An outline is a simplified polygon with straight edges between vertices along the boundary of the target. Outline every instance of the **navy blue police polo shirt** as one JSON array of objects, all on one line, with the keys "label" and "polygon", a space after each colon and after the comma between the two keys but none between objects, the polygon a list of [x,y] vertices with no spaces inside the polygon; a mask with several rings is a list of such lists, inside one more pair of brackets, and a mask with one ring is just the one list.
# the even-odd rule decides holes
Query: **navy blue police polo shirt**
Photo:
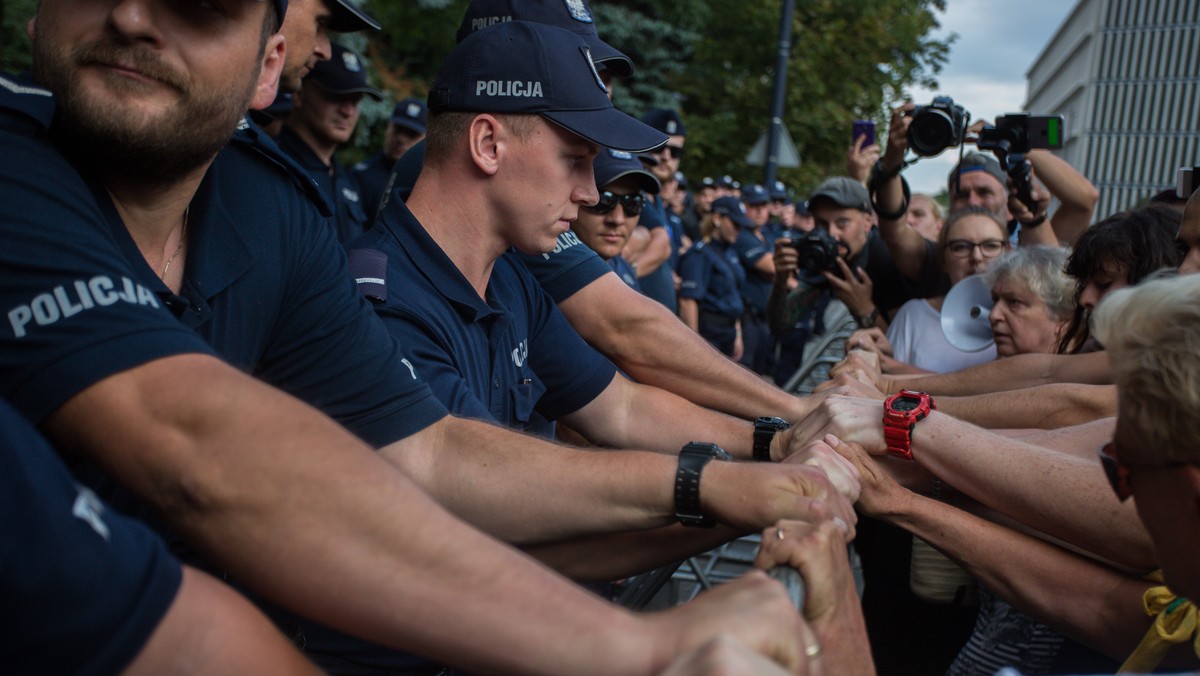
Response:
[{"label": "navy blue police polo shirt", "polygon": [[636,275],[636,270],[622,256],[618,255],[607,261],[611,269],[629,286],[636,291],[640,291],[639,281]]},{"label": "navy blue police polo shirt", "polygon": [[666,211],[661,202],[648,198],[644,204],[639,224],[652,231],[663,227],[668,237],[672,252],[671,256],[650,274],[640,277],[639,282],[641,292],[668,308],[673,313],[677,313],[678,307],[674,278],[674,264],[676,248],[672,226],[667,218]]},{"label": "navy blue police polo shirt", "polygon": [[741,265],[745,271],[745,281],[741,288],[743,300],[748,307],[752,307],[760,313],[765,313],[766,306],[769,299],[773,284],[773,280],[764,276],[755,270],[754,266],[764,257],[773,253],[773,243],[769,241],[765,242],[758,239],[753,233],[746,229],[740,229],[738,236],[733,245]]},{"label": "navy blue police polo shirt", "polygon": [[388,184],[395,163],[383,153],[379,153],[354,165],[352,169],[356,181],[358,185],[361,204],[366,215],[367,230],[373,223],[385,190]]},{"label": "navy blue police polo shirt", "polygon": [[309,183],[284,155],[272,155],[270,146],[242,133],[218,154],[193,199],[189,217],[189,247],[182,293],[174,295],[146,263],[101,185],[87,186],[50,146],[18,132],[3,147],[17,149],[0,157],[0,282],[0,308],[8,321],[0,326],[0,392],[36,423],[80,391],[107,377],[158,358],[183,353],[210,353],[318,408],[376,448],[417,432],[446,415],[446,410],[420,380],[349,279],[345,257],[327,222],[304,193]]},{"label": "navy blue police polo shirt", "polygon": [[[549,421],[579,409],[597,397],[611,382],[617,369],[581,339],[535,279],[511,253],[497,258],[487,288],[487,301],[483,299],[402,202],[397,201],[381,213],[373,230],[351,243],[352,272],[358,280],[384,277],[385,284],[360,283],[359,289],[370,298],[389,332],[401,343],[437,396],[456,415],[494,420],[517,430],[535,431],[535,411]],[[381,253],[387,259],[374,258],[374,268],[359,263],[362,249]]]},{"label": "navy blue police polo shirt", "polygon": [[147,528],[106,508],[88,489],[77,486],[49,444],[6,402],[0,401],[0,552],[0,662],[3,672],[17,674],[108,674],[121,672],[137,655],[173,603],[182,581],[181,567]]},{"label": "navy blue police polo shirt", "polygon": [[339,242],[345,243],[366,230],[369,219],[366,207],[362,200],[360,188],[355,175],[340,164],[335,155],[329,166],[289,127],[285,126],[276,141],[278,147],[291,157],[325,193],[334,206],[334,220]]},{"label": "navy blue police polo shirt", "polygon": [[740,264],[735,249],[721,241],[716,239],[695,244],[681,259],[681,297],[697,300],[700,311],[716,313],[733,318],[741,317],[743,304],[739,289],[745,278],[745,273]]}]

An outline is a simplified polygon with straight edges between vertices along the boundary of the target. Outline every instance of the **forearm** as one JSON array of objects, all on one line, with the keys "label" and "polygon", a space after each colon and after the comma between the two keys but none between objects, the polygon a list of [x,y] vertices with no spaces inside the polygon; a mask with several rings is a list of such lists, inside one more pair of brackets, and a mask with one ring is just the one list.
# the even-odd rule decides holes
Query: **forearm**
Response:
[{"label": "forearm", "polygon": [[913,457],[935,475],[984,505],[1016,521],[1113,562],[1135,569],[1149,569],[1154,566],[1153,548],[1132,504],[1122,503],[1113,495],[1098,461],[1052,450],[991,433],[937,411],[917,425],[913,433]]},{"label": "forearm", "polygon": [[962,420],[990,429],[1012,429],[1029,428],[1052,429],[1076,425],[1116,415],[1116,387],[1109,385],[1084,385],[1067,383],[1045,385],[1016,391],[959,397],[942,396],[937,399],[938,410]]},{"label": "forearm", "polygon": [[671,244],[669,236],[664,228],[655,228],[650,231],[650,239],[638,260],[637,271],[639,278],[644,277],[656,271],[671,256]]},{"label": "forearm", "polygon": [[883,391],[890,393],[907,388],[938,395],[964,396],[1011,390],[1062,382],[1089,384],[1111,384],[1111,375],[1106,352],[1075,355],[1027,354],[1000,359],[950,373],[921,376],[884,376],[881,382]]},{"label": "forearm", "polygon": [[1141,596],[1148,584],[1047,542],[996,524],[940,502],[913,495],[901,511],[883,516],[889,521],[918,536],[956,561],[998,596],[1019,610],[1084,643],[1117,659],[1123,659],[1139,642],[1149,622],[1141,609]]},{"label": "forearm", "polygon": [[[197,355],[162,359],[109,378],[74,397],[46,422],[58,443],[91,456],[139,496],[156,506],[174,529],[250,589],[283,606],[349,633],[477,671],[611,671],[612,648],[623,645],[621,659],[644,660],[654,652],[652,646],[637,645],[635,621],[448,515],[409,480],[340,427],[312,409],[209,358]],[[630,672],[649,672],[646,663],[621,665]],[[179,383],[204,383],[204,387],[183,386]]]},{"label": "forearm", "polygon": [[1068,245],[1073,244],[1081,233],[1089,227],[1099,195],[1098,190],[1088,179],[1059,157],[1045,150],[1035,149],[1026,154],[1036,174],[1051,194],[1058,198],[1060,204],[1051,220],[1053,229],[1058,240]]},{"label": "forearm", "polygon": [[698,333],[699,310],[697,301],[689,298],[680,298],[678,302],[679,304],[679,319],[691,332]]},{"label": "forearm", "polygon": [[[810,407],[806,400],[787,394],[725,357],[661,305],[631,290],[614,275],[606,275],[559,305],[573,326],[587,341],[606,355],[626,373],[636,380],[680,395],[698,405],[746,419],[775,414],[793,422],[806,415]],[[681,315],[696,306],[694,300],[682,299]]]},{"label": "forearm", "polygon": [[617,531],[646,529],[666,525],[674,521],[673,484],[677,459],[658,453],[630,451],[594,451],[573,449],[478,421],[447,417],[428,429],[384,448],[381,454],[404,471],[449,511],[496,537],[516,544],[529,544]]}]

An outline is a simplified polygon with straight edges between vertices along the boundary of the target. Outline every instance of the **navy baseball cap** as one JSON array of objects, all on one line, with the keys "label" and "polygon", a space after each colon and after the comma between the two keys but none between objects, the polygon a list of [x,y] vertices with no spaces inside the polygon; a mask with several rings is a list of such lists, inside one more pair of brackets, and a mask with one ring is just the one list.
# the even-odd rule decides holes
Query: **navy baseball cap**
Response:
[{"label": "navy baseball cap", "polygon": [[428,109],[424,101],[416,98],[408,98],[397,103],[391,116],[390,122],[419,134],[425,134]]},{"label": "navy baseball cap", "polygon": [[716,187],[717,183],[713,178],[709,176],[705,176],[701,181],[698,190],[712,189]]},{"label": "navy baseball cap", "polygon": [[642,164],[635,155],[627,152],[608,148],[602,148],[594,160],[593,167],[597,187],[603,189],[603,187],[626,176],[631,176],[635,177],[641,190],[651,194],[659,194],[661,186],[657,178],[652,174],[644,169]]},{"label": "navy baseball cap", "polygon": [[367,14],[352,0],[324,0],[331,12],[327,25],[328,29],[337,32],[356,32],[366,30],[378,30],[382,27],[376,20]]},{"label": "navy baseball cap", "polygon": [[770,199],[768,192],[762,185],[757,184],[753,184],[744,189],[741,196],[743,201],[748,205],[756,206],[768,203]]},{"label": "navy baseball cap", "polygon": [[674,177],[675,180],[679,187],[685,190],[689,190],[690,186],[689,182],[685,175],[680,171],[676,171]]},{"label": "navy baseball cap", "polygon": [[331,43],[331,58],[317,63],[303,81],[306,85],[311,83],[332,94],[346,94],[359,93],[369,95],[379,102],[383,98],[382,93],[368,84],[366,69],[358,55],[338,43]]},{"label": "navy baseball cap", "polygon": [[716,182],[716,187],[721,188],[732,188],[736,182],[730,175],[722,175]]},{"label": "navy baseball cap", "polygon": [[686,136],[686,128],[677,111],[671,109],[661,108],[655,108],[648,111],[642,117],[642,121],[655,129],[668,135],[673,135]]},{"label": "navy baseball cap", "polygon": [[610,69],[618,76],[627,77],[633,74],[634,66],[630,58],[601,39],[598,35],[590,8],[585,0],[472,0],[466,12],[456,35],[456,41],[461,42],[470,34],[498,23],[517,20],[553,26],[579,34],[591,49],[592,59],[596,66]]},{"label": "navy baseball cap", "polygon": [[788,201],[789,197],[786,185],[781,181],[776,180],[768,189],[771,201]]},{"label": "navy baseball cap", "polygon": [[663,145],[668,140],[665,136],[615,108],[607,96],[607,89],[597,72],[587,43],[577,34],[547,25],[522,21],[509,21],[475,32],[465,38],[446,59],[429,94],[429,110],[434,113],[452,111],[503,114],[536,114],[593,143],[634,153],[647,151]]},{"label": "navy baseball cap", "polygon": [[753,228],[754,224],[746,213],[745,205],[739,198],[731,196],[726,196],[718,199],[713,202],[711,208],[712,213],[728,216],[738,227]]}]

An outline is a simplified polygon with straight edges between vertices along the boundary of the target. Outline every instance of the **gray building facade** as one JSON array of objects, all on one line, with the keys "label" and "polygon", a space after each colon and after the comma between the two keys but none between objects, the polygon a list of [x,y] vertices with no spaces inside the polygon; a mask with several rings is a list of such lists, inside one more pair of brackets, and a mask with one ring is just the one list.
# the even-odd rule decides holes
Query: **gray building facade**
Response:
[{"label": "gray building facade", "polygon": [[1061,155],[1095,184],[1101,194],[1096,219],[1135,205],[1157,192],[1176,183],[1176,168],[1200,163],[1200,0],[1080,0],[1027,73],[1028,88],[1025,109],[1034,114],[1064,114],[1067,140]]}]

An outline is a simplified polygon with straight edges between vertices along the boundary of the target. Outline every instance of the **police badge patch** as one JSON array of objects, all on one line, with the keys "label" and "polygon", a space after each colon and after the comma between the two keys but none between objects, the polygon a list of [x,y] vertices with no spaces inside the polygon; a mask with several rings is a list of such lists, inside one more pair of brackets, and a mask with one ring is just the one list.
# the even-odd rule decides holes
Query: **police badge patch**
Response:
[{"label": "police badge patch", "polygon": [[357,56],[353,53],[347,50],[342,52],[342,58],[345,69],[350,72],[357,72],[361,71],[361,66]]},{"label": "police badge patch", "polygon": [[597,70],[591,55],[590,50],[587,46],[581,46],[580,49],[585,57],[596,83],[607,96],[608,90]]},{"label": "police badge patch", "polygon": [[563,0],[568,12],[572,18],[578,21],[588,23],[594,23],[588,8],[583,0]]}]

